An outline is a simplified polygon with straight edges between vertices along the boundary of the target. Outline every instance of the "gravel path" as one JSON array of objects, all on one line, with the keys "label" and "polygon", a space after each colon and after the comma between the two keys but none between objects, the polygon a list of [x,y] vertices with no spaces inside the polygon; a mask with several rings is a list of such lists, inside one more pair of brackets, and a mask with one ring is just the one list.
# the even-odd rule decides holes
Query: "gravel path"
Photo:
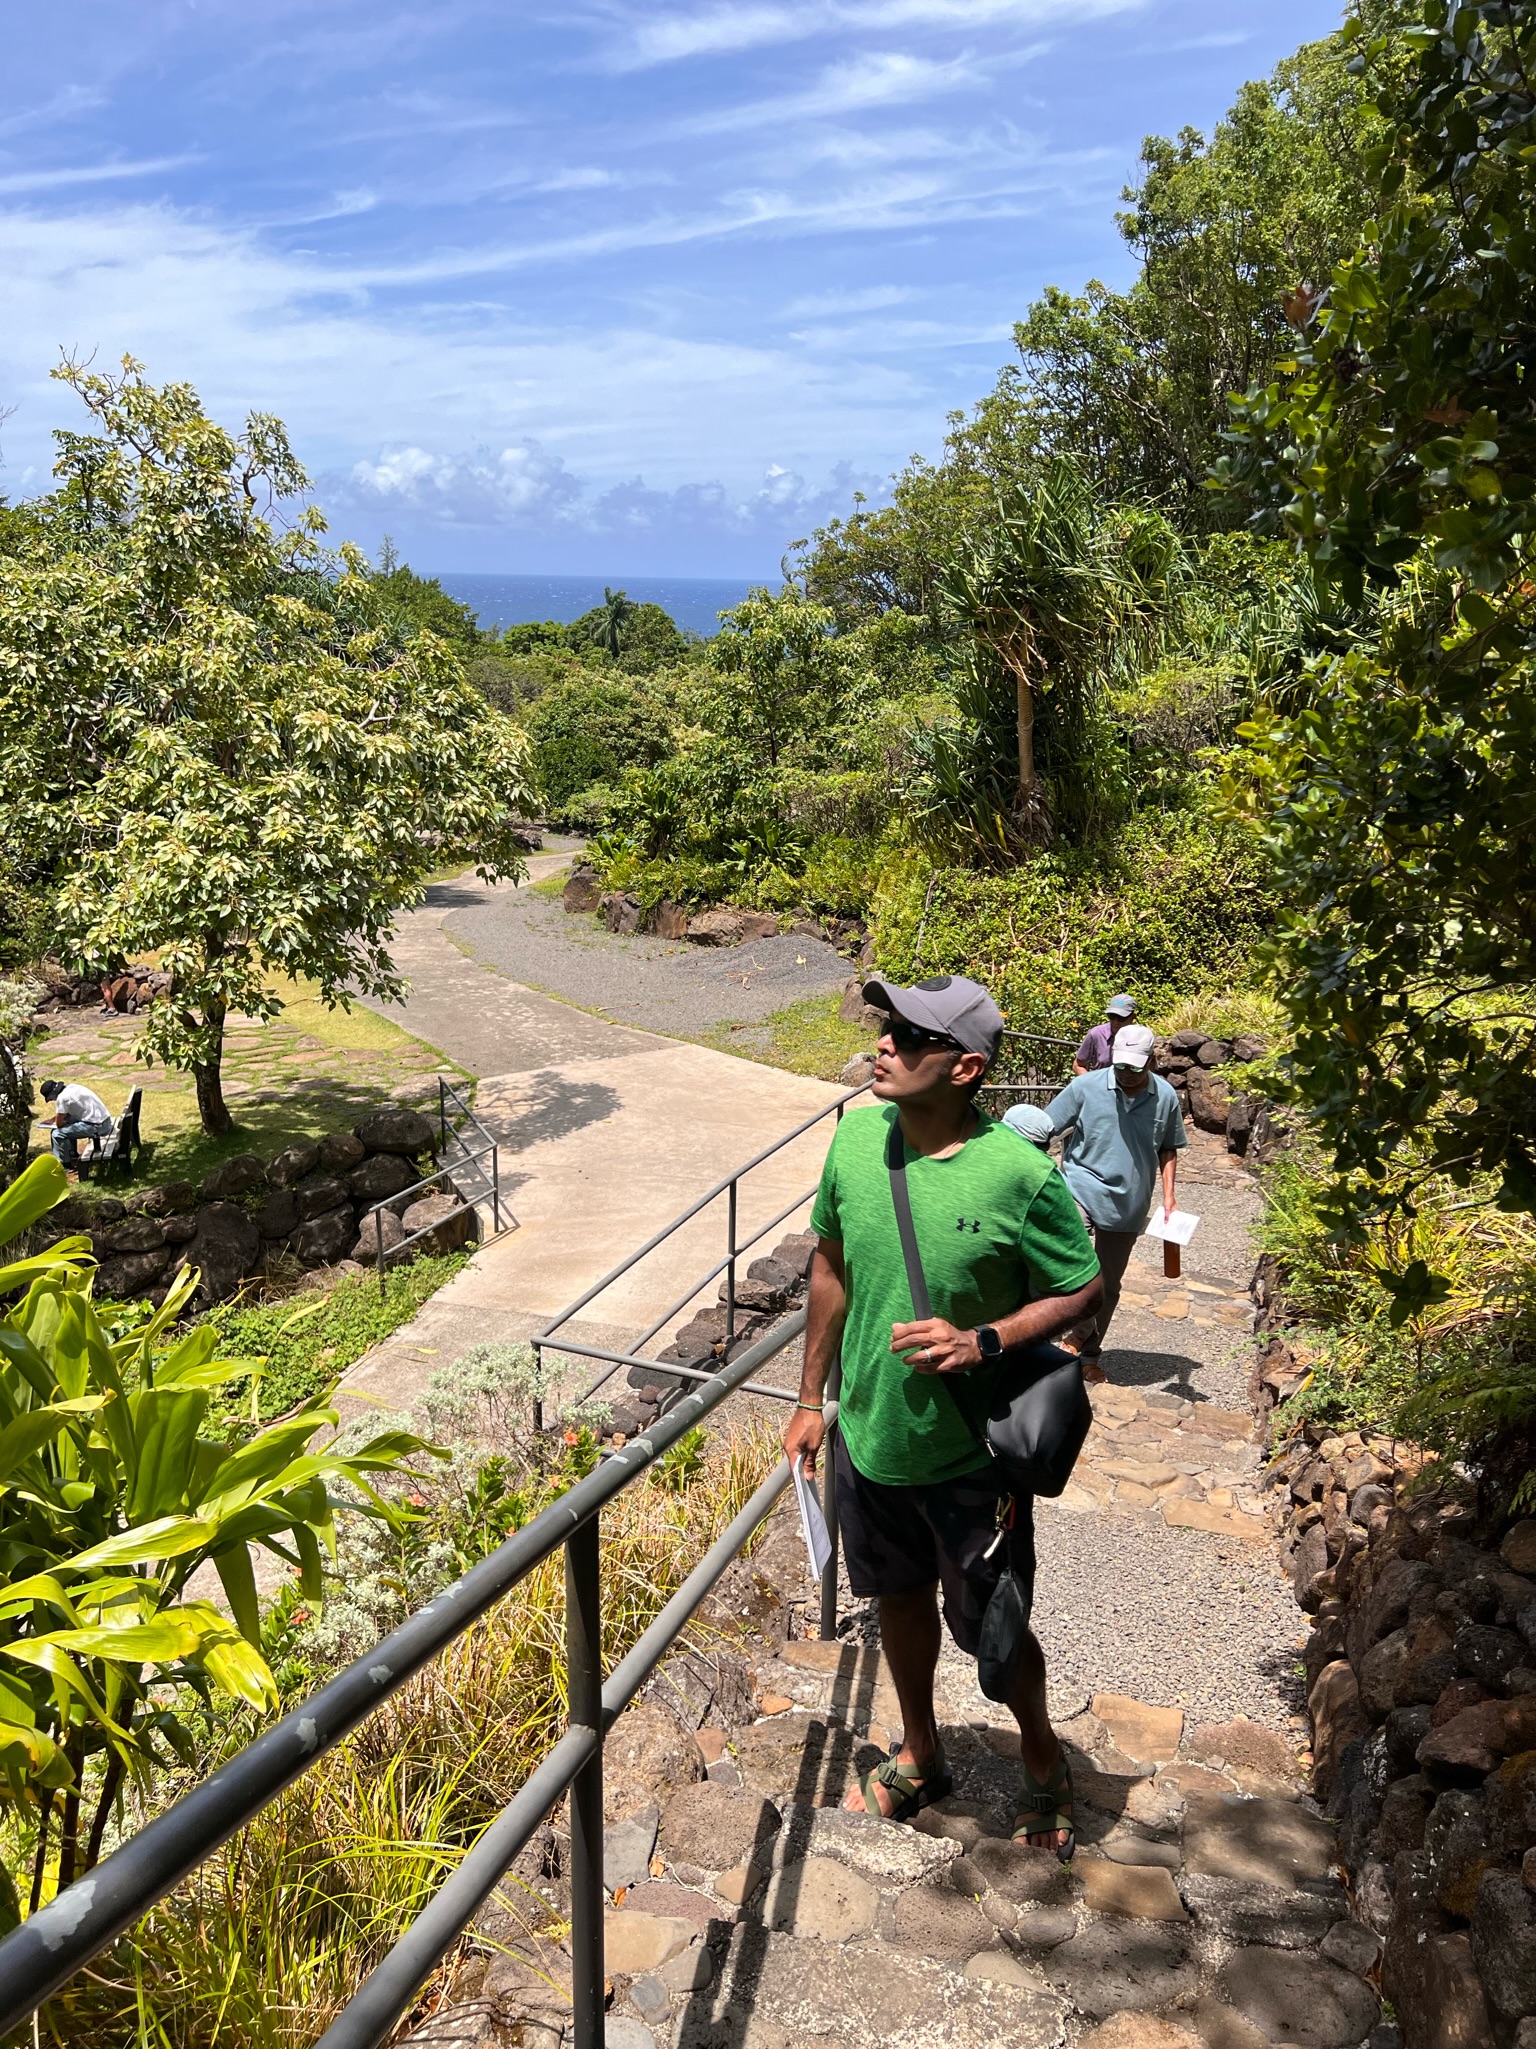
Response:
[{"label": "gravel path", "polygon": [[[1304,1704],[1299,1670],[1300,1616],[1273,1551],[1192,1531],[1173,1531],[1147,1512],[1073,1513],[1042,1504],[1036,1516],[1038,1566],[1034,1623],[1046,1655],[1053,1720],[1070,1719],[1097,1692],[1124,1693],[1155,1704],[1181,1707],[1195,1721],[1222,1721],[1238,1714],[1282,1731]],[[957,1708],[970,1703],[976,1716],[991,1712],[975,1685],[975,1667],[946,1640],[941,1681]]]},{"label": "gravel path", "polygon": [[684,1038],[699,1038],[724,1023],[755,1023],[794,1001],[842,989],[851,971],[847,961],[818,937],[793,932],[727,949],[702,949],[649,936],[617,937],[598,926],[593,916],[565,914],[558,898],[528,892],[487,892],[470,878],[435,889],[434,901],[450,905],[441,928],[460,948],[524,986],[551,994],[623,1024]]}]

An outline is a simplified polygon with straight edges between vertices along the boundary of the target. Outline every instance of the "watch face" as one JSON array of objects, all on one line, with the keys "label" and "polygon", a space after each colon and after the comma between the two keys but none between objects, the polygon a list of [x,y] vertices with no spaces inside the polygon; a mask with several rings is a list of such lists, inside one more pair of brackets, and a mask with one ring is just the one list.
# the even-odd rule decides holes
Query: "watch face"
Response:
[{"label": "watch face", "polygon": [[983,1358],[995,1358],[1000,1355],[1002,1348],[1001,1341],[995,1328],[988,1325],[979,1329],[977,1334],[979,1349]]}]

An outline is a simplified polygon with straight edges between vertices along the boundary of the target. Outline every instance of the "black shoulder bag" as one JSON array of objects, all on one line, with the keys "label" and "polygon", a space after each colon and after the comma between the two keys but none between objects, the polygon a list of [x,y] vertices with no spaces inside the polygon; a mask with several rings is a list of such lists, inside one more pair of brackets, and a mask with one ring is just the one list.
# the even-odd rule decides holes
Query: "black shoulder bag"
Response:
[{"label": "black shoulder bag", "polygon": [[[1065,1489],[1092,1423],[1093,1414],[1078,1359],[1057,1345],[1043,1343],[1005,1349],[991,1375],[985,1427],[979,1425],[954,1384],[954,1375],[939,1375],[968,1430],[999,1465],[1009,1491],[1054,1497]],[[906,1178],[903,1140],[899,1119],[892,1122],[886,1150],[891,1190],[916,1319],[923,1320],[933,1313],[915,1233]]]}]

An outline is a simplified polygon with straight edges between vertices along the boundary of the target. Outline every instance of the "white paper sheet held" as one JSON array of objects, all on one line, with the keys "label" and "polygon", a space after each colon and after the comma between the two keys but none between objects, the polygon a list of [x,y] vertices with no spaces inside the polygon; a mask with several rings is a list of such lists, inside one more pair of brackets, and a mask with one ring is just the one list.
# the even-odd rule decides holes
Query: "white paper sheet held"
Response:
[{"label": "white paper sheet held", "polygon": [[1182,1247],[1189,1245],[1201,1220],[1199,1214],[1176,1209],[1166,1217],[1161,1204],[1155,1204],[1151,1216],[1143,1234],[1150,1238],[1171,1242]]},{"label": "white paper sheet held", "polygon": [[821,1507],[812,1482],[805,1473],[802,1459],[797,1458],[792,1465],[792,1475],[801,1517],[804,1540],[814,1574],[820,1577],[831,1555],[831,1541]]}]

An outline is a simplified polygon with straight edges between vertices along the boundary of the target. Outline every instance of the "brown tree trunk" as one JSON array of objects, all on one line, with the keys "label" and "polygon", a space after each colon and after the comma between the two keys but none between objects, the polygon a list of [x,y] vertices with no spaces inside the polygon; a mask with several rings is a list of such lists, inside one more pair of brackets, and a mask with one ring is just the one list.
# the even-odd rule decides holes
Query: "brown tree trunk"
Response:
[{"label": "brown tree trunk", "polygon": [[66,1753],[74,1776],[64,1795],[58,1871],[58,1887],[61,1892],[75,1881],[78,1852],[80,1793],[84,1762],[83,1745],[72,1743],[66,1746]]},{"label": "brown tree trunk", "polygon": [[193,1068],[198,1106],[203,1130],[210,1135],[223,1135],[232,1128],[233,1121],[222,1094],[222,1048],[226,1011],[221,1002],[207,1004],[204,1013],[204,1024],[212,1050],[212,1058],[204,1062],[194,1062]]},{"label": "brown tree trunk", "polygon": [[1021,809],[1026,810],[1033,806],[1037,785],[1033,741],[1035,711],[1033,687],[1026,669],[1021,664],[1015,671],[1017,706],[1017,726],[1019,761],[1019,793]]},{"label": "brown tree trunk", "polygon": [[1016,725],[1018,752],[1018,809],[1021,817],[1025,817],[1035,808],[1038,782],[1033,741],[1035,717],[1035,698],[1031,665],[1031,644],[1020,636],[1002,642],[997,649],[1005,671],[1013,676],[1016,692]]},{"label": "brown tree trunk", "polygon": [[221,1073],[221,1061],[210,1063],[194,1063],[193,1069],[198,1107],[203,1130],[210,1135],[222,1135],[232,1129],[233,1121],[222,1094]]}]

